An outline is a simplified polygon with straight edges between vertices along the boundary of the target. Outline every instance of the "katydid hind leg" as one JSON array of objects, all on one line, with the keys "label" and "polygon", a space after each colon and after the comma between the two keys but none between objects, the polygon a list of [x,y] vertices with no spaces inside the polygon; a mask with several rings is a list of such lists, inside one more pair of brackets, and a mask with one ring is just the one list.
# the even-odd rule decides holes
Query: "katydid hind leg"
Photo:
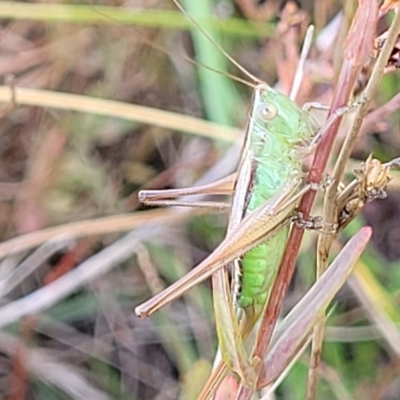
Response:
[{"label": "katydid hind leg", "polygon": [[186,200],[188,201],[182,200],[154,200],[150,202],[145,202],[146,205],[156,206],[171,207],[179,207],[200,208],[204,208],[202,209],[209,208],[218,210],[229,209],[231,208],[231,204],[227,202],[217,201],[194,201]]},{"label": "katydid hind leg", "polygon": [[230,195],[233,190],[234,183],[236,179],[236,174],[231,174],[231,175],[211,183],[188,188],[184,188],[160,190],[141,190],[138,195],[140,202],[149,205],[160,204],[159,201],[174,199],[185,196],[206,195]]},{"label": "katydid hind leg", "polygon": [[[141,317],[147,317],[174,300],[182,296],[185,292],[206,279],[232,261],[271,236],[289,222],[292,214],[293,206],[287,207],[274,216],[270,214],[271,209],[278,208],[278,203],[283,201],[279,195],[278,198],[274,198],[248,215],[244,219],[236,229],[228,234],[212,254],[186,275],[170,286],[135,309],[136,314]],[[298,187],[298,183],[293,183],[291,190],[287,192],[287,196],[296,191]]]}]

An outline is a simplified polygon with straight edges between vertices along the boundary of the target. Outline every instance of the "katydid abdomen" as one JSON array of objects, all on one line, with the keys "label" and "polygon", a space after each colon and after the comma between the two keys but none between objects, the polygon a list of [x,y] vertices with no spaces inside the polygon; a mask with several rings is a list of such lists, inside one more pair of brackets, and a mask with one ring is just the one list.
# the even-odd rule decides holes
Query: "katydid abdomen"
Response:
[{"label": "katydid abdomen", "polygon": [[241,268],[241,279],[240,292],[237,296],[237,302],[239,307],[244,308],[257,304],[263,306],[268,297],[269,289],[272,285],[284,251],[289,230],[290,228],[286,227],[265,243],[258,246],[254,249],[249,251],[243,258],[240,264]]}]

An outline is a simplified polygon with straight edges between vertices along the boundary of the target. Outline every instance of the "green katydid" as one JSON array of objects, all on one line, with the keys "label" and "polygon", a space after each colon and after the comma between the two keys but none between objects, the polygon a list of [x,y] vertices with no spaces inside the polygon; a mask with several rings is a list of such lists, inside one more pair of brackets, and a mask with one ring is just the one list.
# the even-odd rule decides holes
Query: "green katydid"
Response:
[{"label": "green katydid", "polygon": [[[227,236],[214,253],[190,273],[160,294],[135,309],[138,316],[148,316],[198,283],[213,274],[213,287],[218,336],[224,360],[231,370],[237,373],[248,386],[255,386],[256,378],[253,373],[252,362],[248,361],[242,337],[248,334],[261,314],[284,250],[289,228],[289,221],[294,209],[296,202],[293,198],[298,193],[301,182],[301,169],[304,153],[308,153],[309,148],[315,136],[314,125],[308,114],[287,97],[279,93],[264,83],[258,83],[254,90],[253,99],[242,157],[236,179]],[[233,298],[236,304],[243,312],[239,323],[232,303],[230,286],[224,266],[234,260]],[[236,259],[247,251],[240,262]],[[266,240],[271,230],[270,238]]]},{"label": "green katydid", "polygon": [[[315,135],[313,125],[308,115],[284,95],[280,94],[265,84],[260,84],[255,88],[254,98],[241,161],[238,169],[233,197],[227,236],[214,252],[198,266],[174,284],[136,309],[138,316],[148,316],[181,295],[187,290],[212,275],[214,306],[218,336],[223,358],[228,367],[240,376],[241,380],[250,386],[255,386],[256,378],[252,373],[252,363],[247,360],[247,355],[242,338],[249,333],[261,314],[284,250],[289,229],[290,218],[293,214],[301,182],[302,153],[308,148]],[[232,302],[226,268],[221,268],[231,262],[234,264],[234,274],[233,291],[234,301],[243,312],[239,323]],[[240,261],[236,259],[246,252]]]}]

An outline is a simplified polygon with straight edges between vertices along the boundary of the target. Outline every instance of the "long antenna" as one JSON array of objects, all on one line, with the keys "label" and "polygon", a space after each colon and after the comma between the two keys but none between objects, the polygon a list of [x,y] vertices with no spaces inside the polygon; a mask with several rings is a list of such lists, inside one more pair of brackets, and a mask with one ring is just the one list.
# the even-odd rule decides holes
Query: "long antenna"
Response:
[{"label": "long antenna", "polygon": [[204,35],[217,49],[219,49],[224,56],[250,79],[257,84],[261,83],[262,81],[252,74],[235,60],[223,49],[221,45],[214,40],[203,28],[181,5],[178,0],[172,0],[179,10],[188,17],[188,18]]},{"label": "long antenna", "polygon": [[[204,64],[202,62],[196,61],[182,54],[176,53],[172,51],[168,50],[161,46],[156,44],[137,32],[134,34],[139,37],[145,43],[156,50],[168,55],[172,55],[178,57],[191,64],[197,66],[199,66],[210,71],[221,74],[228,77],[237,82],[244,84],[249,87],[254,88],[254,84],[232,74],[226,71],[222,72],[222,71]],[[238,64],[228,56],[219,45],[208,36],[206,32],[199,26],[199,28],[206,36],[210,40],[236,65]],[[116,22],[113,18],[110,17],[105,13],[96,8],[96,4],[92,4],[93,7],[98,14],[111,21]],[[180,5],[176,3],[177,5],[193,23],[197,25],[196,21],[194,21],[186,11],[182,9]],[[245,69],[239,65],[238,66],[241,70]],[[255,77],[251,76],[252,80]],[[250,73],[246,73],[247,76]],[[258,79],[256,83],[259,83]]]}]

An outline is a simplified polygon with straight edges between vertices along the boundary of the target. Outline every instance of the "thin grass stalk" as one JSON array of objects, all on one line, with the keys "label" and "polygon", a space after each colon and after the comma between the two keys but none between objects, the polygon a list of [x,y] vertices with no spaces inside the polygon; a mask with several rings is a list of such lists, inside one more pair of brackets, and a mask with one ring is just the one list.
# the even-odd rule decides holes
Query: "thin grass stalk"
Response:
[{"label": "thin grass stalk", "polygon": [[35,89],[5,86],[0,86],[0,101],[11,104],[42,107],[47,107],[53,109],[81,112],[110,117],[115,117],[127,120],[161,127],[210,138],[233,141],[242,134],[241,130],[224,126],[216,123],[209,122],[196,118],[180,114],[122,102],[80,95]]},{"label": "thin grass stalk", "polygon": [[[178,29],[187,29],[191,28],[191,22],[184,16],[180,12],[171,10],[157,10],[122,7],[106,6],[91,4],[86,5],[82,4],[76,5],[69,4],[33,3],[19,3],[11,1],[5,1],[0,3],[0,18],[4,19],[7,18],[19,20],[23,20],[53,22],[64,22],[84,24],[110,24],[131,25],[155,28]],[[270,23],[262,23],[254,21],[250,23],[237,18],[222,19],[208,17],[210,18],[199,18],[199,22],[207,28],[219,29],[222,33],[235,35],[245,37],[269,37],[273,36],[274,30],[274,25]]]}]

